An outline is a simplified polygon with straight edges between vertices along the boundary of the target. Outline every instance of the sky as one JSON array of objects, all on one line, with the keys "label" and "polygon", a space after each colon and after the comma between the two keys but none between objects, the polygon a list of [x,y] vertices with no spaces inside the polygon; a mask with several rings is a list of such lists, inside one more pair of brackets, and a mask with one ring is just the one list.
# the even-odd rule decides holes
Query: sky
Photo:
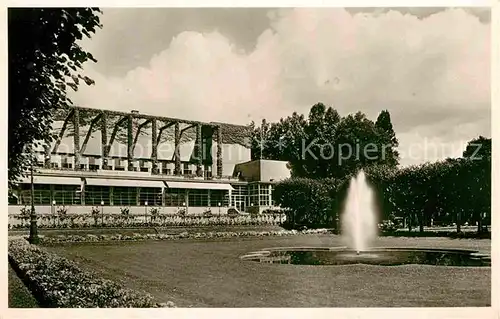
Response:
[{"label": "sky", "polygon": [[252,9],[222,8],[143,9],[137,8],[103,9],[101,21],[104,27],[91,38],[80,42],[99,62],[84,64],[84,74],[96,80],[95,86],[83,86],[70,96],[76,105],[94,108],[128,111],[137,110],[141,113],[196,120],[247,124],[252,120],[259,123],[263,117],[272,122],[290,115],[295,111],[306,115],[313,104],[321,102],[336,109],[342,116],[361,111],[374,121],[381,110],[388,109],[397,135],[402,166],[460,156],[467,142],[480,135],[491,137],[490,68],[490,11],[486,8],[357,8],[353,9],[335,8],[256,8]]}]

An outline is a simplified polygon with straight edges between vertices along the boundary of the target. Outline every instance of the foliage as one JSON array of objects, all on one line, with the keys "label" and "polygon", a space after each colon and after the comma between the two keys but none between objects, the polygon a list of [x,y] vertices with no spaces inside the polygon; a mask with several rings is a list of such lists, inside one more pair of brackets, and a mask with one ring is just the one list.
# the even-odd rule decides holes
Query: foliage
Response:
[{"label": "foliage", "polygon": [[386,110],[381,112],[376,123],[366,118],[364,114],[360,112],[341,117],[336,110],[321,103],[316,103],[311,109],[307,118],[303,115],[296,113],[275,123],[268,123],[264,119],[259,127],[255,127],[255,123],[252,123],[253,130],[252,139],[252,159],[261,158],[266,159],[288,161],[292,170],[292,176],[297,177],[316,178],[331,178],[342,179],[361,168],[376,164],[383,164],[395,167],[399,160],[399,154],[395,149],[398,145],[389,114]]},{"label": "foliage", "polygon": [[29,208],[26,206],[22,208],[21,207],[20,214],[21,216],[27,218],[29,218],[31,213],[31,208]]},{"label": "foliage", "polygon": [[79,235],[69,235],[45,236],[40,239],[42,244],[51,244],[67,242],[95,242],[118,241],[132,241],[155,240],[167,240],[190,239],[232,238],[237,237],[257,237],[280,236],[309,235],[307,234],[326,234],[330,231],[326,229],[313,229],[300,231],[294,230],[282,230],[260,231],[243,231],[235,232],[231,231],[215,232],[184,232],[180,234],[142,234],[136,233],[131,235],[113,234],[91,235],[93,234]]},{"label": "foliage", "polygon": [[[160,307],[165,306],[154,302],[153,297],[148,294],[127,289],[109,280],[99,278],[96,274],[80,269],[77,264],[43,249],[30,244],[24,239],[9,240],[9,259],[15,268],[21,275],[41,304],[47,307],[76,308],[100,308],[135,307],[139,308]],[[174,303],[170,302],[166,306],[173,307]]]},{"label": "foliage", "polygon": [[[261,214],[254,216],[244,214],[232,215],[230,214],[218,216],[190,215],[180,216],[176,214],[155,214],[151,220],[146,221],[144,215],[106,214],[68,214],[66,218],[62,218],[58,215],[37,215],[37,223],[39,228],[77,228],[100,227],[142,227],[157,226],[161,227],[174,226],[183,226],[181,227],[198,226],[229,225],[270,225],[277,226],[287,218],[283,215],[277,214]],[[28,219],[18,214],[16,215],[9,215],[9,227],[16,229],[25,228],[29,226]],[[100,215],[102,222],[98,223]]]},{"label": "foliage", "polygon": [[182,217],[186,216],[186,212],[187,213],[185,208],[182,208],[178,210],[177,215]]},{"label": "foliage", "polygon": [[284,208],[289,227],[304,226],[311,228],[326,227],[333,227],[337,216],[335,206],[337,203],[334,195],[339,185],[338,181],[331,179],[326,179],[318,180],[302,178],[292,178],[277,184],[273,193],[273,197],[277,204]]},{"label": "foliage", "polygon": [[15,183],[26,171],[32,160],[29,155],[31,144],[47,143],[52,140],[51,130],[53,111],[70,106],[73,102],[66,97],[68,87],[76,91],[82,81],[89,86],[95,82],[86,76],[80,74],[83,64],[89,60],[96,62],[95,58],[90,53],[86,51],[76,42],[84,37],[90,37],[100,25],[99,16],[100,10],[96,8],[9,8],[8,13],[8,71],[9,95],[8,110],[8,178],[10,184]]},{"label": "foliage", "polygon": [[92,207],[92,208],[91,212],[92,216],[99,216],[101,212],[100,211],[98,207]]},{"label": "foliage", "polygon": [[213,216],[213,215],[210,209],[208,211],[207,209],[204,213],[203,211],[203,217],[209,218]]},{"label": "foliage", "polygon": [[[420,232],[424,232],[424,226],[456,224],[458,233],[465,222],[472,224],[478,223],[478,231],[483,231],[482,223],[490,223],[491,199],[491,140],[481,138],[470,141],[462,158],[451,159],[396,169],[392,164],[372,164],[364,168],[368,180],[375,192],[380,214],[380,222],[400,217],[405,218],[410,231],[413,227],[419,226]],[[352,173],[341,179],[313,179],[291,178],[278,184],[274,194],[276,202],[287,211],[288,220],[293,224],[311,227],[317,225],[333,227],[336,217],[340,215],[350,179],[356,173]],[[477,143],[482,144],[480,156],[472,156]]]}]

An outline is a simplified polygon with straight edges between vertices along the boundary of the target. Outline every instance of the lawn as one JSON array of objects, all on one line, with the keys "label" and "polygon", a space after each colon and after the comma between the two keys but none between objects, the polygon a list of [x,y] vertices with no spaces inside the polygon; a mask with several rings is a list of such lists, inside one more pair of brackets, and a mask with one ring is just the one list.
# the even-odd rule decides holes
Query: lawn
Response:
[{"label": "lawn", "polygon": [[[147,291],[161,302],[171,300],[181,307],[425,307],[469,307],[490,305],[491,267],[449,267],[420,265],[390,266],[349,265],[345,266],[309,266],[265,264],[239,260],[240,255],[263,248],[283,246],[343,246],[340,237],[330,235],[308,235],[290,237],[238,238],[206,240],[193,240],[68,244],[47,248],[59,254],[79,262],[82,267],[98,271],[106,278],[115,280],[131,288]],[[384,237],[379,239],[374,246],[413,247],[433,247],[470,249],[490,252],[490,240],[463,240],[443,238],[402,238]]]}]

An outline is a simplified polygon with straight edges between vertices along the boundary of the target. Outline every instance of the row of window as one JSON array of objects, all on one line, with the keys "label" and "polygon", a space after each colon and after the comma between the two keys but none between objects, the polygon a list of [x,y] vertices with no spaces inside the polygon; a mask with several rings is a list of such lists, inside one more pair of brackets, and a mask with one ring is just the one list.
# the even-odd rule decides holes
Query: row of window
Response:
[{"label": "row of window", "polygon": [[[160,188],[142,188],[139,190],[134,187],[115,187],[111,188],[106,186],[87,186],[84,195],[85,204],[97,206],[103,205],[132,206],[141,205],[156,206],[161,206],[164,198],[164,206],[177,207],[188,206],[195,207],[218,206],[219,202],[223,206],[229,206],[229,197],[227,191],[217,190],[200,190],[166,189],[162,199],[162,192]],[[82,202],[81,193],[78,186],[57,185],[52,192],[49,185],[36,185],[34,192],[34,199],[35,205],[50,205],[55,201],[56,205],[81,205]],[[24,189],[20,191],[20,204],[26,204],[31,203],[31,190]]]}]

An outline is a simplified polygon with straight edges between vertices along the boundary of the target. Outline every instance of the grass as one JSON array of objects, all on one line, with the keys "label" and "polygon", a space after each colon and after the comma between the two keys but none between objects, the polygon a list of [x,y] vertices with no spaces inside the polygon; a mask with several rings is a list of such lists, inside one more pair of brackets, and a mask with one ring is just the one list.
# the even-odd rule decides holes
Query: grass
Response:
[{"label": "grass", "polygon": [[[421,265],[389,266],[350,265],[346,266],[311,266],[263,264],[249,261],[241,261],[238,257],[246,253],[268,247],[287,246],[343,246],[338,236],[308,235],[309,236],[254,238],[239,238],[208,240],[155,241],[118,243],[70,244],[47,248],[80,263],[82,267],[100,272],[106,278],[115,280],[130,288],[148,291],[161,302],[171,300],[181,307],[403,307],[469,307],[490,305],[490,295],[491,267],[441,267]],[[434,247],[472,249],[489,253],[491,240],[463,240],[443,238],[402,238],[380,237],[374,246],[417,247]]]},{"label": "grass", "polygon": [[36,300],[21,280],[13,269],[9,263],[8,272],[8,302],[9,308],[39,308],[38,302]]}]

